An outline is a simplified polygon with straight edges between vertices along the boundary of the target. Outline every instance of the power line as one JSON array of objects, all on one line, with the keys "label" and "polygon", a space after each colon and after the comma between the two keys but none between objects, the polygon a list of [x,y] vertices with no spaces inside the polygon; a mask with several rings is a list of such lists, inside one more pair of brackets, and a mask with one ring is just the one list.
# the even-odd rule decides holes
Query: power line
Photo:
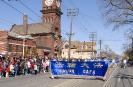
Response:
[{"label": "power line", "polygon": [[[87,22],[84,22],[88,24],[86,25],[89,25],[91,28],[91,29],[95,30],[96,29],[92,28],[92,26],[91,27],[89,23],[86,19],[86,17],[85,19],[83,15],[81,15],[81,19],[83,19]],[[75,8],[76,8],[76,6],[73,2],[72,0],[69,0]],[[79,16],[81,12],[79,10]]]},{"label": "power line", "polygon": [[32,10],[26,5],[22,2],[19,0],[18,0],[20,3],[28,9],[37,16],[42,19],[42,17],[41,17]]},{"label": "power line", "polygon": [[[9,4],[3,0],[3,2],[15,10],[21,14],[24,15],[23,13],[14,7]],[[36,21],[29,17],[28,18],[30,19],[35,22],[36,22]]]},{"label": "power line", "polygon": [[[37,16],[42,19],[43,18],[39,16],[39,15],[29,8],[29,7],[19,0],[20,3],[33,13]],[[57,27],[55,24],[53,25],[56,27]],[[49,23],[48,23],[48,24],[52,25]]]},{"label": "power line", "polygon": [[[18,12],[23,15],[25,15],[23,13],[14,7],[3,0],[2,0],[3,2]],[[33,21],[46,28],[51,29],[49,28],[45,26],[44,26],[31,18],[28,16],[29,19]]]},{"label": "power line", "polygon": [[1,18],[0,19],[1,20],[7,22],[11,24],[16,24],[9,21],[5,20]]},{"label": "power line", "polygon": [[0,23],[5,25],[11,27],[11,26],[2,22],[0,22]]}]

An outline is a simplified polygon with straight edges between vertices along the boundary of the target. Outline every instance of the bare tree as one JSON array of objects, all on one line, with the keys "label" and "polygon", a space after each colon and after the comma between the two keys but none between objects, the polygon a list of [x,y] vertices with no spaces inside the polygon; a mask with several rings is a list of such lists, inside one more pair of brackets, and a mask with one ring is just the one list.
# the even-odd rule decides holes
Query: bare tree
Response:
[{"label": "bare tree", "polygon": [[118,29],[122,26],[128,24],[132,24],[133,22],[133,0],[97,0],[98,4],[99,4],[99,8],[100,8],[103,19],[105,23],[105,26],[109,27],[108,26],[113,24],[114,28],[113,26],[113,30],[117,30]]}]

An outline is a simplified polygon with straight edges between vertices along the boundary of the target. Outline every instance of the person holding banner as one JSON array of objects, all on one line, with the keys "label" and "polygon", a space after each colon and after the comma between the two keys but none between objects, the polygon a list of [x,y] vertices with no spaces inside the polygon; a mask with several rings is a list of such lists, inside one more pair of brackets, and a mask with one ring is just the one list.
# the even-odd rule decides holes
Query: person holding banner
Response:
[{"label": "person holding banner", "polygon": [[106,77],[107,73],[109,76],[111,71],[109,64],[109,62],[106,57],[105,59],[104,57],[104,61],[107,62],[108,61],[108,66],[105,76],[103,78],[104,81],[106,81]]},{"label": "person holding banner", "polygon": [[79,61],[81,62],[77,61],[72,62],[74,61],[51,61],[50,65],[51,69],[51,78],[53,78],[57,76],[66,76],[64,75],[68,76],[66,75],[73,76],[78,76],[76,75],[81,76],[85,76],[86,79],[86,76],[91,77],[97,77],[101,78],[102,77],[104,81],[106,78],[106,74],[108,70],[108,62],[105,58],[104,62],[103,60],[99,61]]}]

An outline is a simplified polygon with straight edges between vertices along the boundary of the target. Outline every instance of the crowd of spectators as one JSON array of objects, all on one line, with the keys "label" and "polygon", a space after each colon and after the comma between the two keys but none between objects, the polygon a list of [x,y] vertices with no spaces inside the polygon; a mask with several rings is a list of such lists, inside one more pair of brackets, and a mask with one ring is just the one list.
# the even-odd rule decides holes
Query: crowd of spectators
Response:
[{"label": "crowd of spectators", "polygon": [[8,78],[12,76],[13,77],[15,77],[23,75],[27,75],[31,74],[36,75],[42,72],[44,73],[49,72],[50,59],[47,57],[32,57],[24,58],[12,57],[8,58],[4,57],[0,57],[0,78],[4,78],[4,77]]}]

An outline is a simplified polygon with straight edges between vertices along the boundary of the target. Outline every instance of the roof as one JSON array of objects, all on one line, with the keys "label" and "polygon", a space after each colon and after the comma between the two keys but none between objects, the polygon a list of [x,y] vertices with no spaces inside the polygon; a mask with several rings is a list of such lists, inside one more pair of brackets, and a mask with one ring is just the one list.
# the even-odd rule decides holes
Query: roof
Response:
[{"label": "roof", "polygon": [[[92,42],[83,42],[75,41],[71,41],[71,49],[76,49],[76,51],[81,51],[81,50],[85,52],[92,51],[92,47],[90,46],[92,46]],[[87,47],[87,49],[80,49],[83,47],[80,47],[84,45],[88,46]],[[96,42],[93,42],[93,46],[96,46]],[[96,50],[97,49],[93,49],[94,53]]]},{"label": "roof", "polygon": [[25,38],[30,39],[34,39],[29,35],[23,36],[19,34],[12,32],[8,32],[8,36],[21,39]]},{"label": "roof", "polygon": [[[53,23],[54,22],[46,22],[44,23],[39,23],[27,24],[27,34],[32,34],[43,33],[47,33],[51,32],[52,27]],[[24,34],[23,29],[23,25],[14,25],[11,29],[10,31],[18,33]]]}]

